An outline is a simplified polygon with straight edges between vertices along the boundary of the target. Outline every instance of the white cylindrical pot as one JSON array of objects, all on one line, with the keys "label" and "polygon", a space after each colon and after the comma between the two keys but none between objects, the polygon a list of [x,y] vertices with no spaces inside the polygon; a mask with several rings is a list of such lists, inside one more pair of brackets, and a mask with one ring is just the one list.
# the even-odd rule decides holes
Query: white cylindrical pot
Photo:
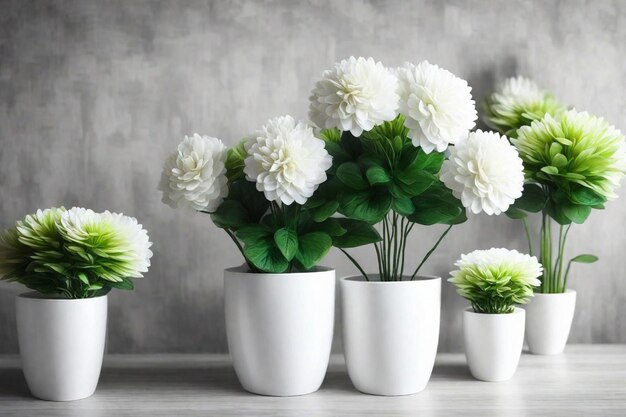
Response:
[{"label": "white cylindrical pot", "polygon": [[568,290],[564,293],[553,293],[551,294],[535,293],[534,297],[524,307],[527,313],[526,326],[526,339],[531,353],[542,355],[550,355],[562,353],[564,349],[568,339],[574,315],[576,302],[576,291],[572,290]]},{"label": "white cylindrical pot", "polygon": [[513,376],[517,368],[523,347],[525,319],[525,311],[517,307],[512,314],[491,314],[475,313],[471,307],[464,310],[463,319],[464,342],[466,358],[472,375],[479,380],[496,382],[508,380]]},{"label": "white cylindrical pot", "polygon": [[343,337],[344,352],[349,376],[356,389],[364,393],[379,395],[406,395],[420,392],[426,387],[431,375],[437,351],[440,321],[441,279],[436,277],[419,277],[412,281],[403,281],[381,282],[376,275],[369,276],[377,281],[367,281],[361,276],[348,277],[341,280]]},{"label": "white cylindrical pot", "polygon": [[70,401],[89,397],[94,393],[100,376],[105,346],[107,315],[107,296],[81,299],[46,298],[37,292],[29,292],[18,296],[16,300],[16,312],[18,339],[23,371],[28,386],[33,395],[41,399],[53,401]]},{"label": "white cylindrical pot", "polygon": [[276,396],[290,396],[307,394],[318,390],[325,376],[329,360],[333,335],[335,300],[335,270],[320,267],[314,272],[280,274],[248,273],[244,267],[226,269],[224,278],[226,327],[229,350],[238,379],[245,390],[256,394]]}]

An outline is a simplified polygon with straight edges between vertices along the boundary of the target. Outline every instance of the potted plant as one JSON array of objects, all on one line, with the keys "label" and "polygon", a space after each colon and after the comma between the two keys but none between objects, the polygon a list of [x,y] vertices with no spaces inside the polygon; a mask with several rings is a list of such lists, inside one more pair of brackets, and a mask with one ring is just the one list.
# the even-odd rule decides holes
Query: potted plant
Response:
[{"label": "potted plant", "polygon": [[528,213],[541,213],[541,225],[539,243],[539,259],[544,268],[541,283],[532,302],[527,305],[526,338],[531,352],[537,354],[557,354],[563,351],[568,338],[575,308],[576,292],[567,287],[571,263],[591,263],[597,261],[597,256],[582,253],[566,261],[566,240],[572,224],[583,224],[594,209],[602,209],[607,202],[617,197],[615,192],[626,168],[626,148],[623,135],[605,120],[587,113],[568,110],[530,80],[519,77],[504,81],[502,87],[487,100],[485,106],[485,121],[501,131],[507,132],[524,163],[526,182],[522,197],[506,212],[509,217],[522,220],[529,243],[529,252],[533,254],[533,233],[527,219]]},{"label": "potted plant", "polygon": [[366,222],[329,218],[334,211],[333,207],[309,208],[306,204],[320,184],[326,180],[326,170],[333,164],[323,141],[315,136],[311,127],[288,116],[270,119],[258,132],[229,150],[219,139],[197,135],[184,138],[177,150],[166,162],[161,184],[165,202],[175,207],[188,207],[210,215],[215,225],[227,232],[245,261],[242,266],[226,269],[224,275],[226,329],[229,349],[238,378],[244,389],[257,394],[280,396],[300,395],[316,391],[323,381],[329,361],[333,333],[335,300],[335,273],[333,269],[317,266],[333,245],[349,247],[380,240],[378,233]]},{"label": "potted plant", "polygon": [[485,381],[502,381],[510,379],[514,374],[520,359],[524,340],[525,310],[514,305],[525,304],[533,295],[533,288],[540,284],[538,278],[542,272],[542,268],[536,258],[513,250],[491,248],[490,250],[478,250],[463,255],[455,264],[459,269],[451,272],[452,278],[447,280],[455,285],[459,294],[470,302],[471,306],[463,311],[463,328],[465,352],[470,371],[475,378]]},{"label": "potted plant", "polygon": [[[375,273],[367,273],[353,257],[340,247],[358,269],[361,275],[341,279],[344,352],[349,375],[355,387],[362,392],[380,395],[404,395],[422,391],[429,380],[436,354],[439,334],[441,279],[436,277],[418,275],[421,267],[437,247],[453,225],[466,221],[466,206],[474,213],[501,214],[521,194],[523,183],[522,162],[506,138],[496,133],[478,131],[470,133],[477,115],[467,82],[438,66],[423,62],[418,65],[407,64],[393,72],[372,59],[350,57],[324,73],[311,94],[310,117],[320,127],[333,163],[328,172],[329,178],[305,205],[312,210],[334,210],[352,221],[359,220],[378,227],[382,240],[373,243],[379,270]],[[408,237],[416,224],[425,225],[442,224],[448,226],[436,243],[410,272],[406,252]],[[451,143],[450,156],[446,159],[445,153]]]},{"label": "potted plant", "polygon": [[94,393],[99,379],[104,350],[107,318],[107,293],[113,288],[133,290],[133,278],[138,278],[148,271],[152,254],[147,233],[136,219],[107,211],[100,213],[77,207],[67,210],[61,207],[41,210],[27,216],[0,236],[0,276],[3,280],[16,282],[34,290],[18,296],[16,301],[18,338],[24,376],[33,395],[43,400],[68,401],[89,397]]}]

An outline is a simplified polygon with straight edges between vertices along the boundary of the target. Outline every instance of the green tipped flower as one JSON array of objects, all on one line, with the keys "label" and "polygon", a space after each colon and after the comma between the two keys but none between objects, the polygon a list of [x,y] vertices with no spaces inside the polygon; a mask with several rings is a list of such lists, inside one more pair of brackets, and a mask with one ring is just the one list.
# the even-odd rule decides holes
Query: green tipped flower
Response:
[{"label": "green tipped flower", "polygon": [[244,177],[244,172],[243,172],[245,165],[244,161],[248,154],[246,148],[247,139],[242,139],[237,145],[233,147],[228,149],[225,163],[226,171],[226,175],[229,182],[231,182]]},{"label": "green tipped flower", "polygon": [[507,79],[502,83],[499,89],[485,100],[483,107],[485,114],[483,118],[488,125],[510,138],[516,136],[517,131],[520,127],[530,125],[532,121],[543,119],[546,114],[555,115],[566,110],[566,107],[557,101],[548,93],[540,89],[532,80],[520,76]]},{"label": "green tipped flower", "polygon": [[545,185],[556,191],[567,196],[571,203],[589,206],[595,206],[617,197],[615,191],[626,169],[626,149],[624,135],[603,119],[584,112],[571,110],[554,117],[547,115],[543,120],[534,122],[529,126],[522,127],[518,132],[518,139],[511,139],[524,163],[526,177]]},{"label": "green tipped flower", "polygon": [[459,294],[470,302],[475,312],[493,314],[513,313],[515,304],[525,304],[533,294],[533,288],[540,285],[539,277],[542,273],[542,267],[535,257],[519,253],[518,251],[499,248],[493,248],[488,250],[478,250],[463,255],[455,264],[459,269],[451,272],[452,278],[447,280],[455,285]]},{"label": "green tipped flower", "polygon": [[58,293],[70,298],[87,298],[108,292],[112,288],[132,289],[132,278],[141,277],[148,269],[152,254],[147,233],[135,219],[111,212],[98,213],[80,208],[65,209],[53,208],[34,213],[17,222],[15,227],[4,232],[0,237],[0,279],[17,282],[42,293]]}]

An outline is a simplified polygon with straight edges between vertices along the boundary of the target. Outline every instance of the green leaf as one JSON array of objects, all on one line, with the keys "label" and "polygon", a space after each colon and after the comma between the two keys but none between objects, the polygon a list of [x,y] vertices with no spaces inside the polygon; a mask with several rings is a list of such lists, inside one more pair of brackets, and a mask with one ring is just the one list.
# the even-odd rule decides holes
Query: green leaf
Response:
[{"label": "green leaf", "polygon": [[296,255],[296,258],[307,271],[317,265],[320,260],[326,255],[332,246],[332,239],[328,234],[321,232],[312,232],[299,237],[299,248]]},{"label": "green leaf", "polygon": [[369,190],[351,193],[346,193],[340,196],[340,212],[347,217],[358,220],[363,220],[372,223],[378,223],[387,214],[391,207],[392,201],[392,197],[384,187],[375,187]]},{"label": "green leaf", "polygon": [[327,219],[335,213],[339,207],[339,202],[335,200],[329,201],[320,206],[310,210],[311,215],[312,219],[316,222],[321,222]]},{"label": "green leaf", "polygon": [[545,166],[541,168],[541,171],[547,174],[552,175],[558,175],[559,171],[558,168],[557,168],[553,166]]},{"label": "green leaf", "polygon": [[411,215],[406,217],[411,221],[424,225],[443,224],[458,224],[467,220],[466,213],[460,201],[453,196],[451,191],[441,184],[437,184],[418,196],[412,199],[416,211]]},{"label": "green leaf", "polygon": [[527,214],[523,211],[511,205],[505,213],[509,218],[514,219],[522,219],[527,217]]},{"label": "green leaf", "polygon": [[214,213],[211,214],[211,217],[216,226],[235,230],[251,222],[250,218],[247,211],[240,202],[233,200],[225,200],[217,209]]},{"label": "green leaf", "polygon": [[600,259],[596,256],[591,254],[581,254],[571,259],[570,262],[587,263],[594,263],[598,261]]},{"label": "green leaf", "polygon": [[82,282],[87,285],[90,285],[89,280],[86,274],[82,272],[79,272],[77,275],[81,282]]},{"label": "green leaf", "polygon": [[324,221],[316,224],[315,227],[316,231],[320,231],[325,233],[332,237],[342,236],[348,232],[341,224],[340,219],[336,218],[329,218]]},{"label": "green leaf", "polygon": [[389,183],[391,180],[388,174],[385,169],[378,165],[374,165],[369,168],[366,172],[366,176],[370,185],[375,186],[373,185],[385,184]]},{"label": "green leaf", "polygon": [[547,197],[541,187],[535,184],[525,184],[523,191],[522,196],[514,202],[513,207],[522,210],[535,213],[540,211],[546,206]]},{"label": "green leaf", "polygon": [[367,183],[364,179],[360,169],[358,165],[354,162],[345,162],[338,167],[336,174],[337,178],[344,184],[349,187],[356,190],[365,190],[367,187]]},{"label": "green leaf", "polygon": [[416,178],[415,178],[413,182],[409,183],[399,181],[395,183],[402,191],[407,197],[414,197],[419,195],[431,187],[436,180],[435,176],[425,171],[419,171],[423,174]]},{"label": "green leaf", "polygon": [[591,212],[592,208],[588,206],[573,204],[566,204],[562,207],[562,211],[565,216],[573,222],[578,224],[582,224],[588,217]]},{"label": "green leaf", "polygon": [[256,225],[245,226],[239,229],[235,233],[237,238],[239,239],[247,245],[251,245],[259,241],[268,239],[268,238],[272,237],[272,232],[271,228],[266,225],[262,224],[254,224]]},{"label": "green leaf", "polygon": [[413,214],[415,211],[415,207],[412,202],[410,198],[406,197],[402,198],[394,198],[392,205],[392,209],[397,213],[401,215],[406,216]]},{"label": "green leaf", "polygon": [[298,237],[295,231],[291,229],[287,228],[282,228],[277,230],[274,234],[274,241],[284,257],[289,261],[293,259],[298,249]]},{"label": "green leaf", "polygon": [[564,168],[567,166],[568,162],[567,158],[563,154],[559,153],[552,158],[552,165],[558,168]]},{"label": "green leaf", "polygon": [[265,239],[259,240],[251,244],[246,244],[244,248],[244,254],[247,260],[251,262],[256,268],[264,272],[275,273],[283,273],[289,268],[289,262],[283,255],[272,238],[267,238]]},{"label": "green leaf", "polygon": [[377,230],[370,224],[364,221],[349,219],[343,219],[338,219],[341,225],[347,232],[340,236],[333,237],[333,246],[340,248],[351,248],[369,244],[381,241],[382,239]]},{"label": "green leaf", "polygon": [[107,282],[107,285],[113,288],[125,290],[133,290],[134,288],[134,284],[131,279],[125,277],[122,281],[118,282]]},{"label": "green leaf", "polygon": [[591,206],[595,206],[600,205],[606,202],[606,198],[585,187],[580,187],[572,192],[571,190],[569,197],[571,202],[582,205]]}]

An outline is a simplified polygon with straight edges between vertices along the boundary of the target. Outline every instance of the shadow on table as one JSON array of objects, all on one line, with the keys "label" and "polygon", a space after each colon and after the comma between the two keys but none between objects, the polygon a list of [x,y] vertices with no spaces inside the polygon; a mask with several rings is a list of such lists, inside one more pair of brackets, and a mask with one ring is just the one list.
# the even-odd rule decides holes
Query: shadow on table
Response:
[{"label": "shadow on table", "polygon": [[0,379],[0,398],[6,396],[32,398],[25,381],[21,368],[18,367],[14,368],[6,368],[2,370],[2,376]]},{"label": "shadow on table", "polygon": [[214,392],[223,393],[244,393],[231,366],[224,365],[223,367],[195,367],[169,368],[108,366],[103,369],[98,386],[98,390],[112,389],[117,390],[135,389],[139,386],[146,390],[163,391],[174,389],[197,389],[203,391],[209,389]]}]

